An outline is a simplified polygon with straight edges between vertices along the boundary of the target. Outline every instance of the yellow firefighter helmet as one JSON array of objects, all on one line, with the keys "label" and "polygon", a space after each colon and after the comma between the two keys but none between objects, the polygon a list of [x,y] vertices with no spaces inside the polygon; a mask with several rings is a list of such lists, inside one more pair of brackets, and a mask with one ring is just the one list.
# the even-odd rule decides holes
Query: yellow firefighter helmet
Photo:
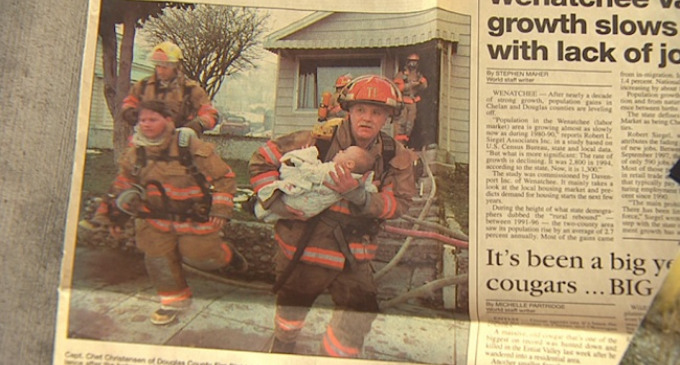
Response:
[{"label": "yellow firefighter helmet", "polygon": [[156,63],[175,63],[179,62],[182,58],[182,53],[180,48],[175,44],[166,40],[165,42],[160,43],[154,47],[149,57],[149,61]]}]

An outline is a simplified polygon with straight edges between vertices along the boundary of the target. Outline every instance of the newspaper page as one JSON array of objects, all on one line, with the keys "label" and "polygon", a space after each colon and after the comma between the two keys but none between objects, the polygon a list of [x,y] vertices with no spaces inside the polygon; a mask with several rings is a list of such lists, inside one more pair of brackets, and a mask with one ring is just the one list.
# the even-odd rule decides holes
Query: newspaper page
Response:
[{"label": "newspaper page", "polygon": [[680,190],[667,174],[680,154],[680,77],[678,39],[678,2],[660,0],[485,0],[478,2],[477,45],[477,124],[472,137],[477,142],[472,169],[476,169],[476,193],[471,193],[477,208],[471,257],[475,264],[470,274],[472,331],[469,364],[616,364],[674,259],[679,235]]},{"label": "newspaper page", "polygon": [[[172,322],[161,325],[152,324],[150,318],[160,306],[159,294],[146,271],[152,272],[133,238],[129,222],[119,240],[106,228],[94,224],[92,218],[116,177],[114,138],[119,121],[114,122],[108,107],[113,86],[105,84],[112,70],[128,69],[131,85],[154,73],[154,66],[144,62],[154,44],[143,37],[149,22],[138,22],[148,1],[91,0],[82,79],[76,158],[65,241],[53,364],[86,365],[128,365],[132,364],[193,365],[398,363],[463,364],[467,361],[469,318],[467,311],[442,308],[442,291],[426,289],[424,297],[389,306],[407,290],[438,280],[441,273],[441,245],[418,244],[405,264],[400,265],[377,281],[381,310],[363,344],[363,351],[352,359],[333,358],[322,353],[323,339],[335,308],[328,294],[322,295],[308,315],[293,354],[270,353],[273,338],[276,298],[271,289],[273,234],[254,224],[241,226],[242,230],[227,238],[236,246],[239,234],[248,237],[246,244],[261,250],[248,257],[250,280],[241,280],[228,270],[225,277],[196,272],[184,265],[186,280],[193,293],[193,303]],[[223,116],[217,129],[206,131],[201,138],[211,142],[236,172],[239,187],[248,186],[247,160],[272,137],[270,119],[261,111],[257,121],[254,110],[267,109],[274,115],[277,136],[293,130],[308,129],[317,124],[317,109],[302,106],[303,89],[318,79],[330,86],[336,79],[327,74],[336,67],[353,67],[354,77],[368,72],[393,77],[403,59],[412,52],[420,52],[422,69],[430,83],[430,93],[422,98],[432,105],[438,104],[440,55],[459,64],[447,68],[462,69],[462,77],[450,76],[464,92],[462,100],[468,102],[470,14],[437,8],[436,2],[396,0],[388,4],[353,1],[328,3],[309,1],[212,1],[215,6],[239,5],[235,27],[266,15],[261,35],[292,42],[297,46],[275,52],[263,50],[251,61],[258,66],[229,78],[223,86],[227,96],[217,93],[212,102]],[[350,44],[349,31],[374,29],[358,38],[358,44]],[[421,108],[418,113],[436,121],[435,109]],[[198,3],[178,11],[199,11],[206,3]],[[467,147],[450,144],[447,148],[467,154]],[[452,277],[458,285],[467,284],[467,275]],[[404,27],[419,29],[418,34],[403,36]],[[386,264],[375,262],[377,272]],[[309,33],[319,39],[304,40]],[[133,187],[127,196],[138,196]],[[444,25],[445,36],[436,31]],[[188,188],[178,194],[192,194]],[[461,43],[455,53],[453,43]],[[162,186],[170,194],[172,188]],[[247,69],[247,62],[238,66]]]},{"label": "newspaper page", "polygon": [[[159,304],[139,253],[130,242],[115,242],[101,234],[97,250],[78,242],[79,220],[93,209],[95,186],[109,184],[115,175],[110,143],[112,119],[104,111],[99,29],[102,9],[112,13],[136,8],[141,2],[91,0],[81,90],[79,125],[56,330],[54,364],[153,364],[368,363],[509,364],[616,363],[670,266],[677,249],[678,188],[666,178],[668,169],[680,154],[678,143],[678,88],[680,52],[672,42],[677,36],[677,2],[662,0],[487,1],[456,3],[449,1],[392,1],[388,4],[351,1],[329,4],[307,1],[209,2],[218,6],[237,5],[270,16],[266,32],[303,45],[300,52],[286,50],[271,62],[266,56],[257,69],[274,71],[266,76],[254,73],[228,80],[233,85],[224,103],[237,111],[236,96],[261,97],[277,103],[275,130],[304,129],[316,123],[316,110],[299,111],[304,70],[330,68],[332,59],[357,58],[355,47],[379,62],[352,63],[358,70],[393,75],[398,71],[399,59],[417,50],[430,83],[430,108],[419,108],[420,118],[432,116],[438,167],[462,162],[470,167],[470,314],[415,304],[381,311],[357,360],[337,359],[321,355],[319,346],[333,309],[329,302],[314,308],[295,355],[269,353],[276,299],[268,290],[270,284],[215,281],[193,272],[188,280],[194,288],[193,308],[169,326],[153,326],[148,316]],[[445,260],[426,269],[402,268],[378,283],[384,305],[408,287],[433,281],[432,271],[451,264]],[[222,140],[226,159],[240,153],[244,161],[272,135],[264,132],[241,152],[237,138],[223,138],[219,130],[212,141]],[[347,37],[352,26],[381,24],[363,37],[361,46],[329,48],[326,36]],[[240,134],[245,117],[227,113],[221,128]],[[131,70],[133,82],[154,71],[142,62]],[[401,26],[420,29],[418,34],[401,35]],[[423,245],[411,250],[441,258]],[[100,170],[90,170],[103,158],[112,161]],[[262,80],[270,87],[258,89],[247,85]],[[395,35],[384,36],[402,18],[410,20],[393,28]],[[138,34],[133,42],[144,50],[144,39]],[[266,236],[254,230],[253,245]],[[271,86],[282,83],[296,84],[289,89]],[[442,301],[439,289],[431,301]],[[262,262],[272,261],[268,254],[261,254]],[[250,127],[268,124],[250,121]],[[310,33],[320,39],[305,40]]]}]

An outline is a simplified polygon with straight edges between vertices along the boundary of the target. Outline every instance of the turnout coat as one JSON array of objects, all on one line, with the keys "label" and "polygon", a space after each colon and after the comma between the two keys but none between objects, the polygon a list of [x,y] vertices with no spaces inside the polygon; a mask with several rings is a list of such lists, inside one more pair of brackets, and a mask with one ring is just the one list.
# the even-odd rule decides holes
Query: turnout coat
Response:
[{"label": "turnout coat", "polygon": [[[397,218],[408,210],[410,202],[416,191],[413,171],[414,153],[398,143],[389,143],[394,147],[393,158],[384,162],[383,155],[386,135],[380,134],[368,150],[375,158],[373,170],[378,191],[370,194],[363,206],[358,206],[346,200],[342,199],[321,213],[322,218],[315,226],[300,261],[310,264],[341,270],[345,267],[348,250],[355,261],[366,261],[374,259],[377,249],[376,237],[377,233],[376,226],[381,220]],[[353,145],[349,121],[345,120],[336,126],[319,125],[312,131],[299,131],[269,141],[252,156],[249,166],[252,186],[255,192],[279,179],[280,157],[287,152],[316,144],[318,139],[329,142],[328,152],[323,160],[328,161],[339,151]],[[290,260],[294,255],[298,243],[309,222],[291,219],[279,219],[275,225],[275,239],[284,256]],[[342,228],[347,247],[343,249],[334,232],[338,225]],[[272,201],[262,202],[265,207],[271,205]]]}]

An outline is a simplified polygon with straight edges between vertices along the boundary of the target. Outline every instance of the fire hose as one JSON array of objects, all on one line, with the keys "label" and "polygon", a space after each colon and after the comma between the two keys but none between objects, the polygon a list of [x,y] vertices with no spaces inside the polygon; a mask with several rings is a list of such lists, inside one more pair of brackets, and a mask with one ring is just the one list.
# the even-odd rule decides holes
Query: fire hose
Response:
[{"label": "fire hose", "polygon": [[231,285],[244,288],[259,290],[264,290],[268,291],[271,290],[272,286],[271,284],[252,282],[247,282],[242,280],[234,279],[227,278],[223,276],[215,274],[195,268],[186,264],[182,264],[183,269],[187,271],[204,277],[211,280],[225,284]]},{"label": "fire hose", "polygon": [[[417,218],[403,216],[404,220],[414,223],[412,230],[388,225],[384,226],[386,232],[407,236],[406,240],[392,260],[374,275],[375,279],[379,279],[398,264],[410,245],[414,237],[433,239],[448,245],[461,249],[469,249],[468,237],[464,233],[451,230],[435,223],[425,221],[424,217],[428,214],[436,193],[436,186],[434,176],[427,163],[423,164],[432,183],[432,187],[424,207]],[[429,294],[446,286],[467,284],[468,275],[464,274],[451,277],[447,277],[430,282],[382,303],[379,308],[383,309],[394,306],[414,298]],[[262,283],[247,283],[222,277],[185,266],[189,271],[223,283],[259,290],[268,290],[272,286]],[[420,226],[436,229],[447,234],[448,236],[435,232],[419,230]]]},{"label": "fire hose", "polygon": [[469,239],[467,235],[459,230],[454,230],[437,223],[424,220],[420,220],[416,218],[407,215],[403,215],[401,218],[412,223],[417,223],[425,227],[435,229],[453,238],[467,242]]},{"label": "fire hose", "polygon": [[[412,237],[408,237],[393,258],[380,270],[374,274],[374,279],[378,280],[384,276],[384,275],[398,264],[404,256],[412,241]],[[428,214],[436,194],[436,183],[432,172],[428,163],[424,163],[424,167],[429,179],[431,180],[432,187],[425,204],[418,217],[418,220],[423,220]],[[417,223],[413,225],[413,229],[419,229],[419,224]]]},{"label": "fire hose", "polygon": [[463,249],[467,249],[469,245],[467,241],[460,240],[453,238],[448,237],[438,233],[434,232],[411,229],[400,228],[395,226],[385,225],[385,231],[392,233],[403,235],[410,237],[428,238],[437,240],[445,244],[459,248]]},{"label": "fire hose", "polygon": [[458,276],[447,277],[432,281],[417,288],[409,291],[392,299],[380,303],[380,309],[382,310],[404,302],[408,300],[430,294],[442,288],[453,285],[460,285],[468,283],[468,274],[456,275]]}]

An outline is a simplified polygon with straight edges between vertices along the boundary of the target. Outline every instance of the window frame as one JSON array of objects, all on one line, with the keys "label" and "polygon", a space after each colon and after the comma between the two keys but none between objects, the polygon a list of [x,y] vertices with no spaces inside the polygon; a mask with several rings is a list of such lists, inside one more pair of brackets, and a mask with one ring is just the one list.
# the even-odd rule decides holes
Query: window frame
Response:
[{"label": "window frame", "polygon": [[[337,67],[350,68],[354,66],[341,66],[343,64],[363,62],[369,66],[363,66],[364,68],[377,67],[379,70],[379,74],[383,75],[385,71],[385,55],[377,53],[368,53],[364,54],[354,54],[350,57],[346,54],[336,54],[324,56],[300,56],[296,57],[295,68],[294,95],[292,108],[294,112],[312,113],[317,111],[320,100],[321,94],[326,91],[334,91],[331,84],[322,89],[319,85],[319,68],[331,63],[341,64]],[[313,102],[314,106],[310,107],[303,107],[302,100],[301,89],[302,77],[302,68],[305,63],[310,63],[314,68],[314,85],[316,94]],[[361,75],[348,71],[355,77]],[[375,66],[371,66],[370,63],[375,63]],[[324,66],[329,68],[336,66]]]}]

